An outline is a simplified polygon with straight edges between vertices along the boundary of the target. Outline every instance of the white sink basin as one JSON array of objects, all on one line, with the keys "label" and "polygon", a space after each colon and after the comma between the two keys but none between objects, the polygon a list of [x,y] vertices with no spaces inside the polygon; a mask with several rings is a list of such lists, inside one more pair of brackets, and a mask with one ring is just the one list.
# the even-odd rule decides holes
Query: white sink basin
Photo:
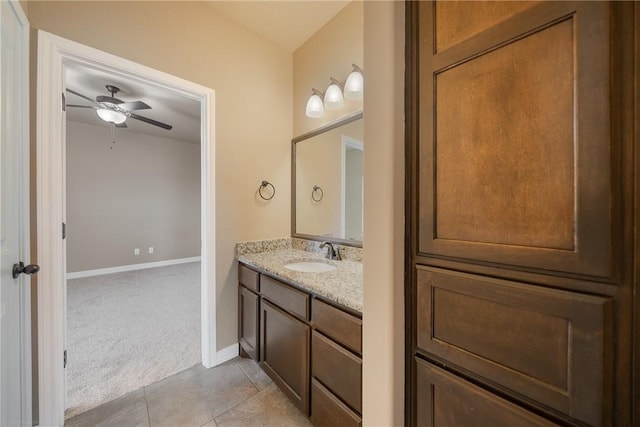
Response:
[{"label": "white sink basin", "polygon": [[332,265],[326,263],[314,261],[301,261],[299,262],[293,262],[285,265],[284,267],[290,270],[298,272],[318,273],[331,271],[336,269],[336,267]]}]

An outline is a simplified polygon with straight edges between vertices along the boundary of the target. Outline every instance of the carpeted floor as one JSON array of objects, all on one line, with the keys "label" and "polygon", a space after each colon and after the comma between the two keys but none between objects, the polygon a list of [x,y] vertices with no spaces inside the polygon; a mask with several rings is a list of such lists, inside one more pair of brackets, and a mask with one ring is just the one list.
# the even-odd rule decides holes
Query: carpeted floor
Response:
[{"label": "carpeted floor", "polygon": [[200,262],[69,280],[67,284],[67,346],[68,354],[67,377],[67,405],[66,418],[80,413],[190,367],[201,362],[200,307]]}]

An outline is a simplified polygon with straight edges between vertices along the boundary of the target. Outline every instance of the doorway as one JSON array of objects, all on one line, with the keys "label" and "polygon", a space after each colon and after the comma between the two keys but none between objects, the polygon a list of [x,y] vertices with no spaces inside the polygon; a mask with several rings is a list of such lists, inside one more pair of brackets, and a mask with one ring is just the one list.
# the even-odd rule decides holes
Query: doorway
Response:
[{"label": "doorway", "polygon": [[[200,105],[198,101],[146,84],[75,64],[65,64],[66,95],[66,260],[66,419],[199,364],[201,360],[200,290],[201,286]],[[112,123],[100,118],[108,112],[124,115],[122,123]]]},{"label": "doorway", "polygon": [[79,64],[177,93],[198,101],[201,109],[201,258],[201,306],[202,362],[205,367],[211,367],[223,361],[216,353],[215,302],[215,235],[214,90],[83,45],[40,31],[38,35],[37,152],[38,179],[37,184],[38,215],[37,236],[39,262],[48,267],[41,272],[40,283],[48,283],[38,288],[38,342],[40,351],[38,355],[39,377],[39,424],[62,425],[64,421],[65,387],[64,355],[66,338],[64,323],[66,302],[65,289],[66,242],[62,237],[61,228],[66,219],[65,169],[65,145],[66,137],[65,114],[60,104],[62,95],[65,91],[64,68],[71,64]]}]

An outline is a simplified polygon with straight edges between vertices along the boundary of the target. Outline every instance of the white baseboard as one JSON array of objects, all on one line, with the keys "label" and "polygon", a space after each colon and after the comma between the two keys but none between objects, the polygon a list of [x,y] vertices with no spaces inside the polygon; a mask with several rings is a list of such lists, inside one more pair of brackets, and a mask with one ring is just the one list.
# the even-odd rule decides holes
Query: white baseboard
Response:
[{"label": "white baseboard", "polygon": [[239,355],[239,345],[240,344],[236,343],[216,352],[216,365],[219,365],[236,357]]},{"label": "white baseboard", "polygon": [[68,273],[66,275],[66,280],[88,277],[122,272],[146,269],[167,266],[201,261],[201,256],[197,256],[193,257],[153,262],[136,264],[114,267],[90,270]]}]

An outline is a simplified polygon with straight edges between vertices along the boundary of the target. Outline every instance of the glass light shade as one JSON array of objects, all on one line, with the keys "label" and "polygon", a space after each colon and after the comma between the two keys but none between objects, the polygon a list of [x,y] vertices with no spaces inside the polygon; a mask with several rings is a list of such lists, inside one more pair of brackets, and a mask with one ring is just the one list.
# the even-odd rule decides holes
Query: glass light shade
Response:
[{"label": "glass light shade", "polygon": [[342,92],[340,88],[337,84],[333,83],[327,89],[325,93],[324,100],[324,108],[328,110],[337,110],[343,107],[344,100]]},{"label": "glass light shade", "polygon": [[323,102],[320,96],[314,93],[309,99],[307,103],[306,110],[306,115],[311,118],[321,118],[324,114],[324,109]]},{"label": "glass light shade", "polygon": [[110,123],[115,124],[119,124],[123,123],[126,119],[126,115],[118,111],[106,109],[99,109],[95,111],[99,117],[103,120]]},{"label": "glass light shade", "polygon": [[359,71],[355,70],[350,73],[345,83],[344,90],[344,98],[350,100],[359,100],[363,99],[363,75]]}]

